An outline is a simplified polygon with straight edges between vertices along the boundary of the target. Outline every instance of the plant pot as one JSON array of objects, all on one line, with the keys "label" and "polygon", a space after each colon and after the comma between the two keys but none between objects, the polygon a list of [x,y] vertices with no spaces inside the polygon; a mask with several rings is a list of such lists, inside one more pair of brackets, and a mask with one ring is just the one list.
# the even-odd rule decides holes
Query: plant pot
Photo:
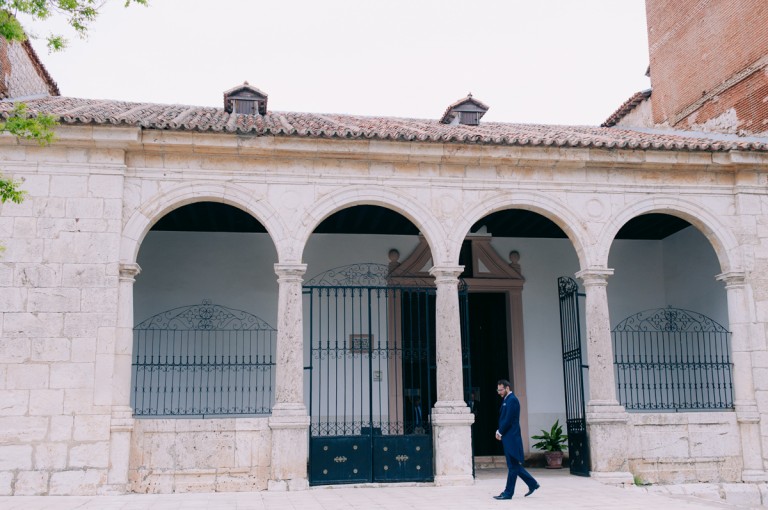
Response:
[{"label": "plant pot", "polygon": [[558,469],[562,468],[563,452],[545,452],[545,457],[547,462],[546,469]]}]

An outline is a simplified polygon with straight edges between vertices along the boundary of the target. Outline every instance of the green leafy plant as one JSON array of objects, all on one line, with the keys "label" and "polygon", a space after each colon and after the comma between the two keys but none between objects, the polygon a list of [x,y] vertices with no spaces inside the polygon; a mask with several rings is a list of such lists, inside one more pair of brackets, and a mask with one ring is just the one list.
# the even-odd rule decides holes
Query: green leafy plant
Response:
[{"label": "green leafy plant", "polygon": [[[65,18],[67,23],[79,37],[86,37],[89,25],[96,19],[99,9],[109,0],[0,0],[0,33],[7,41],[24,41],[27,37],[27,33],[16,16],[21,15],[29,16],[33,21],[42,21],[54,16],[59,16]],[[48,50],[55,51],[63,49],[67,43],[66,39],[60,34],[53,34],[47,37]],[[125,0],[123,4],[127,7],[132,4],[147,5],[149,0]]]},{"label": "green leafy plant", "polygon": [[567,434],[563,434],[562,427],[559,423],[557,419],[549,431],[542,429],[540,435],[531,436],[531,438],[539,441],[531,446],[534,448],[548,452],[558,452],[563,451],[567,442],[568,438]]}]

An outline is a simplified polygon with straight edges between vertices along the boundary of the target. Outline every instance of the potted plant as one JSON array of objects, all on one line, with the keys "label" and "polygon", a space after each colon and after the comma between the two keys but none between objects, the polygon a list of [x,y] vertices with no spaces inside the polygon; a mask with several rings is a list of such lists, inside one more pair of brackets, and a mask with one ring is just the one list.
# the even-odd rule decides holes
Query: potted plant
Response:
[{"label": "potted plant", "polygon": [[531,446],[544,451],[547,462],[547,468],[554,469],[562,468],[563,450],[568,439],[567,435],[563,434],[562,427],[557,419],[549,431],[542,429],[540,435],[531,436],[531,438],[538,441]]}]

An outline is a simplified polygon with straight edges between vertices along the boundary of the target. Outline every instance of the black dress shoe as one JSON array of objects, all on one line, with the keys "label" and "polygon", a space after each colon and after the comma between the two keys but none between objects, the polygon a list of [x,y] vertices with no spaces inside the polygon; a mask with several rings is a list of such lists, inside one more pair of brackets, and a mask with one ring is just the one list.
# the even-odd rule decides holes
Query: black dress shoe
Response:
[{"label": "black dress shoe", "polygon": [[535,491],[541,487],[539,486],[541,485],[537,484],[534,486],[529,488],[528,492],[523,496],[526,497],[527,497],[531,495]]},{"label": "black dress shoe", "polygon": [[509,495],[503,492],[502,493],[496,496],[493,496],[494,499],[501,500],[505,500],[512,499],[512,495]]}]

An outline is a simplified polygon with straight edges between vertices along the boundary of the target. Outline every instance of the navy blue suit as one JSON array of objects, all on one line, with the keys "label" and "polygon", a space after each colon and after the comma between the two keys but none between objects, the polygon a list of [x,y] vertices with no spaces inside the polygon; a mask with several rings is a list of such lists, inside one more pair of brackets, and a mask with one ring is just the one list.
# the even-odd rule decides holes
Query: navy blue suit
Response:
[{"label": "navy blue suit", "polygon": [[514,493],[516,482],[518,476],[527,484],[529,489],[539,486],[537,482],[523,467],[524,453],[520,425],[520,402],[513,393],[509,393],[504,399],[500,411],[498,431],[501,435],[501,439],[508,468],[508,474],[506,486],[503,494],[511,497]]}]

